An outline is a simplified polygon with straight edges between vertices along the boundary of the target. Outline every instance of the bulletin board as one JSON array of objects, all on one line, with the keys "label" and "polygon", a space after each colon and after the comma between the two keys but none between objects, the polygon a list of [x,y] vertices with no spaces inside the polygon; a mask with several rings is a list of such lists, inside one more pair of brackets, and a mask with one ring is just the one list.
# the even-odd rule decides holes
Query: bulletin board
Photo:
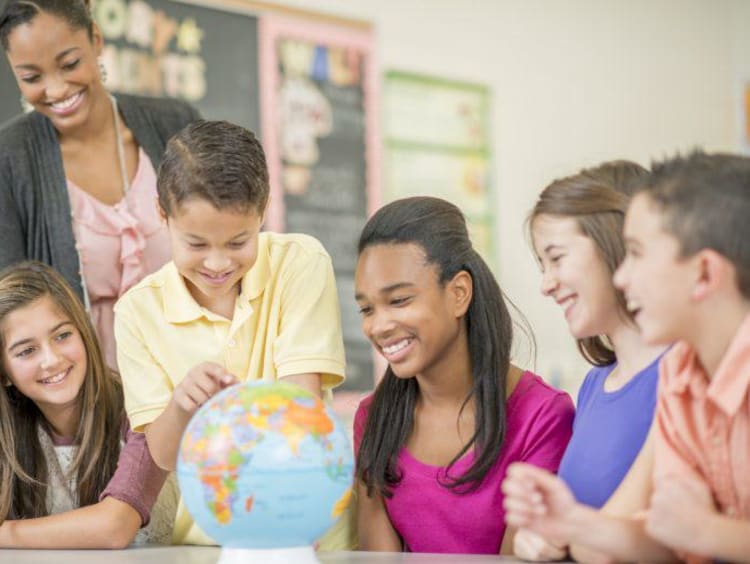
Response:
[{"label": "bulletin board", "polygon": [[486,86],[400,71],[390,71],[384,75],[384,200],[389,201],[406,196],[429,195],[441,197],[458,205],[464,212],[474,246],[491,266],[495,265],[494,224],[494,200],[491,188],[489,126],[490,91]]},{"label": "bulletin board", "polygon": [[355,28],[268,15],[261,18],[259,30],[262,134],[269,165],[271,200],[266,220],[270,230],[308,233],[319,239],[331,255],[337,280],[347,361],[347,378],[342,390],[370,390],[373,386],[373,359],[371,345],[361,332],[359,312],[354,297],[354,273],[359,235],[368,217],[380,204],[380,165],[377,103],[379,92],[373,57],[373,36],[370,28]]}]

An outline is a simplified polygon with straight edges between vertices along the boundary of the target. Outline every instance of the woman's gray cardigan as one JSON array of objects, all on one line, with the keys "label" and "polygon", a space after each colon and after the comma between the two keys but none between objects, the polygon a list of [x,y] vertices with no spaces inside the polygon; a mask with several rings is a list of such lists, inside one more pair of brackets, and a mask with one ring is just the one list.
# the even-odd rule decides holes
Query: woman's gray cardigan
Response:
[{"label": "woman's gray cardigan", "polygon": [[[84,299],[79,263],[72,226],[71,211],[61,153],[56,132],[50,120],[36,111],[12,119],[0,129],[0,269],[28,258],[51,265],[61,273],[79,296]],[[116,95],[119,109],[125,122],[157,170],[168,139],[186,125],[200,118],[199,112],[186,103],[172,99],[147,98],[127,95]],[[92,153],[91,158],[96,159],[97,155]]]}]

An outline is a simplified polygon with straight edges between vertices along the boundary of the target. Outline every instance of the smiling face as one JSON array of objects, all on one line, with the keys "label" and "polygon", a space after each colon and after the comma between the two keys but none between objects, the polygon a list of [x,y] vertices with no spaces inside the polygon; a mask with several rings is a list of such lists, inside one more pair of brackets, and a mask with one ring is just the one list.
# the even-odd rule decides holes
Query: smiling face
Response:
[{"label": "smiling face", "polygon": [[197,303],[216,313],[225,314],[227,309],[232,309],[243,277],[255,263],[258,250],[258,237],[264,219],[254,208],[249,211],[219,210],[205,200],[195,198],[183,202],[167,220],[174,263],[185,280],[189,291]]},{"label": "smiling face", "polygon": [[77,416],[77,405],[79,392],[83,384],[87,369],[86,349],[78,329],[54,302],[48,294],[8,314],[0,326],[3,345],[3,365],[10,382],[21,393],[33,401],[56,430],[69,428],[73,419]]},{"label": "smiling face", "polygon": [[617,296],[611,274],[594,241],[582,233],[575,218],[542,214],[535,218],[532,225],[533,244],[542,272],[541,293],[552,298],[562,308],[571,333],[577,339],[609,334],[622,320],[618,309]]},{"label": "smiling face", "polygon": [[440,285],[437,265],[427,264],[424,251],[417,244],[377,244],[365,248],[359,256],[355,276],[355,296],[361,312],[363,332],[388,362],[397,377],[407,378],[439,371],[454,363],[456,351],[465,349],[464,315],[471,299],[471,280],[465,272],[457,274],[454,279]]},{"label": "smiling face", "polygon": [[643,340],[650,344],[667,344],[688,336],[686,332],[694,324],[687,316],[696,274],[689,258],[681,258],[679,241],[662,228],[663,217],[659,210],[646,194],[639,194],[633,200],[626,215],[624,231],[627,251],[625,259],[615,274],[614,282],[625,294],[628,306],[641,332]]},{"label": "smiling face", "polygon": [[48,117],[59,132],[64,133],[81,125],[88,119],[94,106],[106,100],[106,93],[102,84],[97,59],[102,49],[102,37],[95,25],[92,39],[86,28],[73,28],[62,18],[42,11],[30,21],[15,28],[9,33],[7,56],[18,83],[22,96],[39,112]]}]

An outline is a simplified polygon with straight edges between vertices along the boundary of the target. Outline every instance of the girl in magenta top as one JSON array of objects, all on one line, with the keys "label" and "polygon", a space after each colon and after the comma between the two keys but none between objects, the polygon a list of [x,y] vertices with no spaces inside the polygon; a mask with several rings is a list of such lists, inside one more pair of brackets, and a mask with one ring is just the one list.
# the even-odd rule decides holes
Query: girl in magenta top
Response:
[{"label": "girl in magenta top", "polygon": [[382,208],[367,222],[359,242],[359,257],[355,277],[355,292],[362,316],[362,329],[389,365],[375,392],[361,403],[355,417],[354,434],[357,459],[357,515],[360,550],[471,553],[510,553],[513,532],[505,527],[500,486],[508,463],[522,460],[556,472],[571,433],[574,408],[569,396],[546,385],[539,377],[510,364],[513,323],[501,291],[488,267],[471,245],[462,213],[454,205],[436,198],[420,197],[399,200]]}]

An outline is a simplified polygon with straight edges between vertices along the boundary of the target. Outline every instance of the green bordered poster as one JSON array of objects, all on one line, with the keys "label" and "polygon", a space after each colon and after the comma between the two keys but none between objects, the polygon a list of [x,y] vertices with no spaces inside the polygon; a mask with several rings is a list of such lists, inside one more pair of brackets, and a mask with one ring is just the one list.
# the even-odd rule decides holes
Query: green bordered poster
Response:
[{"label": "green bordered poster", "polygon": [[488,132],[490,95],[489,89],[481,85],[398,71],[386,72],[384,83],[384,200],[388,201],[412,195],[429,195],[441,197],[458,205],[466,216],[473,243],[491,267],[495,268],[494,223],[494,201],[490,179],[491,157]]}]

